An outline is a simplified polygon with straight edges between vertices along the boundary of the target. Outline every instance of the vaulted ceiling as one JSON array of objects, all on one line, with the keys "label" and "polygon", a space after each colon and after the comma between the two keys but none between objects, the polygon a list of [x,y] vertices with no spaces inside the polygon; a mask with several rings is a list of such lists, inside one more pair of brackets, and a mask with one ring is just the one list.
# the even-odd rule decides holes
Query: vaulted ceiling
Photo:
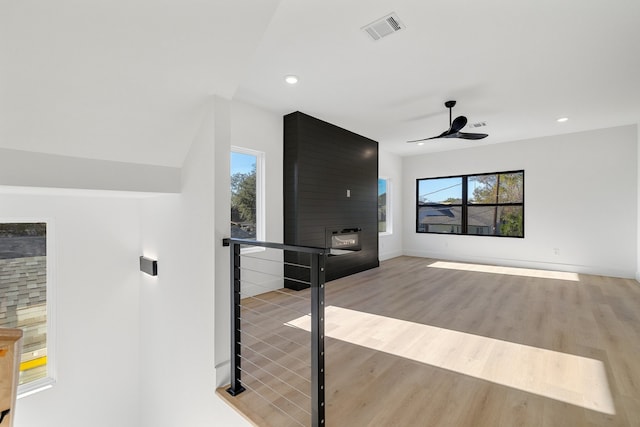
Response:
[{"label": "vaulted ceiling", "polygon": [[[0,147],[72,156],[173,166],[180,166],[200,122],[206,97],[215,94],[255,104],[280,115],[299,110],[379,141],[383,149],[403,155],[425,153],[640,122],[640,57],[636,43],[640,38],[640,2],[631,0],[568,0],[558,1],[452,0],[412,1],[260,0],[234,1],[171,0],[87,1],[3,0],[0,4]],[[482,141],[438,140],[419,146],[404,141],[438,134],[448,128],[448,114],[442,103],[450,98],[458,101],[453,115],[466,115],[471,123],[483,121],[488,125],[477,130],[491,135]],[[394,11],[405,28],[375,42],[360,28]],[[283,82],[286,74],[297,74],[301,80],[294,87]],[[570,120],[559,124],[556,119],[565,116]]]},{"label": "vaulted ceiling", "polygon": [[202,119],[206,98],[214,93],[230,99],[277,6],[277,0],[242,1],[207,0],[1,0],[0,5],[0,147],[87,158],[173,166],[181,166]]}]

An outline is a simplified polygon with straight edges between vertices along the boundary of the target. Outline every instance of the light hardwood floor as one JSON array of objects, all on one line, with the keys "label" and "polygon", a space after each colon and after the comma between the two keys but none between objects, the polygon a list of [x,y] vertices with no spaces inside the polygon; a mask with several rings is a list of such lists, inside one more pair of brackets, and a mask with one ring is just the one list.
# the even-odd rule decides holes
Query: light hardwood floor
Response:
[{"label": "light hardwood floor", "polygon": [[[330,427],[391,426],[405,427],[422,426],[640,426],[640,284],[633,280],[452,263],[423,258],[401,257],[383,262],[380,267],[326,284],[326,365],[326,425]],[[275,427],[309,425],[308,406],[308,349],[298,344],[308,345],[308,290],[295,293],[286,291],[263,294],[243,301],[243,341],[249,346],[243,353],[244,380],[251,389],[233,398],[220,389],[218,393],[257,425]],[[292,415],[296,422],[265,401],[264,397],[274,400],[276,405]],[[271,374],[278,375],[296,389],[272,379]]]}]

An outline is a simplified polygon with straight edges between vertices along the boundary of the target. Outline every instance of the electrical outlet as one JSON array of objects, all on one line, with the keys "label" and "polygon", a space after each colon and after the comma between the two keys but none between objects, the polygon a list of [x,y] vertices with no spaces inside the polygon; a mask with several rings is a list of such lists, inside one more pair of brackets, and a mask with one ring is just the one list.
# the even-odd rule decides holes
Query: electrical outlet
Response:
[{"label": "electrical outlet", "polygon": [[559,248],[553,248],[553,253],[555,256],[559,256],[560,251]]}]

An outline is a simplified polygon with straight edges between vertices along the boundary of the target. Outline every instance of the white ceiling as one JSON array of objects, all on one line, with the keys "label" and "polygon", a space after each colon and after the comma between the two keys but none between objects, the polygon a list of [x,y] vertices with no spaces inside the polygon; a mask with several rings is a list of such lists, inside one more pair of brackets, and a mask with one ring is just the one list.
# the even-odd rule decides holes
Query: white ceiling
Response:
[{"label": "white ceiling", "polygon": [[231,99],[236,89],[242,70],[246,67],[278,4],[277,0],[232,1],[217,0],[0,0],[0,148],[6,148],[88,158],[180,167],[202,119],[207,97],[214,93]]},{"label": "white ceiling", "polygon": [[[484,0],[378,1],[366,0],[232,0],[108,0],[1,0],[0,5],[0,147],[91,158],[180,167],[199,124],[207,96],[217,94],[242,100],[281,114],[299,110],[379,141],[382,149],[406,155],[636,123],[640,122],[640,0]],[[450,98],[458,101],[453,115],[466,115],[470,122],[486,121],[488,126],[477,130],[491,135],[482,141],[436,140],[419,147],[404,141],[436,135],[448,128],[448,114],[442,103]],[[359,28],[394,11],[406,28],[375,43]],[[284,83],[284,75],[294,73],[301,79],[295,87]],[[571,119],[563,125],[555,121],[561,115]]]},{"label": "white ceiling", "polygon": [[[405,155],[635,123],[640,121],[640,0],[518,0],[342,1],[336,0],[314,1],[284,0],[272,21],[252,64],[242,80],[236,97],[282,113],[299,110],[379,141],[381,148]],[[448,128],[449,118],[443,103],[450,98],[458,101],[453,115],[466,115],[470,122],[486,121],[489,126],[475,130],[491,135],[482,141],[436,140],[419,147],[406,141],[437,135]],[[374,43],[359,28],[394,11],[407,28]],[[300,75],[298,87],[288,87],[281,79],[287,73]],[[565,123],[557,123],[556,119],[565,116],[571,119]]]}]

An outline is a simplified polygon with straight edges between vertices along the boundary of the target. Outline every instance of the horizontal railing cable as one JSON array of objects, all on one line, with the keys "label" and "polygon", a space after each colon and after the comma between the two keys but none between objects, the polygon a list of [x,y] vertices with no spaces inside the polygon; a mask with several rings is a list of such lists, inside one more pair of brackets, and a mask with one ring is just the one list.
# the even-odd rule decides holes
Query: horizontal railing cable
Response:
[{"label": "horizontal railing cable", "polygon": [[[266,319],[275,321],[284,324],[288,322],[282,322],[281,316],[277,316],[273,314],[269,314],[261,312],[255,308],[245,306],[246,307],[241,307],[243,311],[251,312],[247,314],[255,314],[261,317]],[[296,310],[296,314],[300,317],[307,316],[311,315],[308,313],[302,313]],[[239,315],[239,319],[243,318],[243,316]],[[273,313],[274,310],[270,311]]]},{"label": "horizontal railing cable", "polygon": [[[271,292],[276,293],[281,295],[285,295],[294,299],[300,300],[308,303],[310,302],[310,298],[301,296],[293,295],[290,294],[284,291],[276,290],[272,290],[268,292]],[[255,296],[255,294],[240,292],[240,296],[244,296],[245,299],[248,298]]]},{"label": "horizontal railing cable", "polygon": [[[241,343],[242,348],[247,349],[258,356],[262,357],[270,362],[291,373],[299,377],[310,384],[310,380],[304,377],[298,373],[292,370],[278,362],[258,351],[257,351],[250,346],[243,343]],[[241,358],[248,360],[243,354]]]},{"label": "horizontal railing cable", "polygon": [[[280,289],[274,289],[272,287],[246,279],[243,279],[239,282],[248,284],[257,287],[267,290],[268,292],[272,292],[284,295],[288,297],[294,298],[302,300],[306,302],[310,302],[311,300],[310,298],[293,294],[291,292],[287,292]],[[249,295],[242,292],[240,292],[241,295]]]},{"label": "horizontal railing cable", "polygon": [[260,383],[290,403],[294,406],[301,410],[303,412],[309,415],[311,415],[311,413],[294,402],[273,388],[245,369],[241,367],[241,371],[251,377],[256,381]]},{"label": "horizontal railing cable", "polygon": [[[259,370],[265,373],[276,380],[280,383],[294,390],[304,396],[305,398],[310,399],[311,397],[305,392],[299,389],[292,384],[280,378],[276,375],[262,367],[258,365],[249,359],[244,357],[243,360],[249,363]],[[242,369],[246,370],[246,366]]]},{"label": "horizontal railing cable", "polygon": [[[292,342],[296,344],[301,347],[308,347],[307,343],[303,344],[292,339],[281,335],[265,327],[252,322],[245,318],[241,317],[239,319],[255,327],[266,331],[271,334]],[[273,320],[279,323],[283,326],[290,326],[271,316],[267,315],[255,310],[245,307],[244,310],[251,311],[261,317],[269,320]],[[291,328],[298,330],[303,330],[302,328],[295,326],[291,325]],[[240,332],[240,329],[237,330]]]},{"label": "horizontal railing cable", "polygon": [[244,259],[251,259],[255,260],[259,262],[270,262],[281,265],[285,265],[300,268],[309,269],[310,271],[311,267],[308,265],[300,264],[286,261],[278,260],[267,258],[261,258],[256,256],[242,255],[243,260]]},{"label": "horizontal railing cable", "polygon": [[269,273],[252,268],[244,267],[240,267],[240,271],[243,272],[247,272],[247,271],[255,273],[262,275],[268,276],[279,279],[286,280],[291,280],[308,285],[312,284],[310,283],[312,282],[303,280],[299,279],[295,279],[290,277],[285,276],[282,274]]},{"label": "horizontal railing cable", "polygon": [[240,381],[246,389],[252,391],[256,395],[267,402],[271,406],[278,410],[281,413],[286,416],[299,425],[303,427],[308,427],[289,414],[284,410],[278,406],[271,400],[264,396],[258,391],[249,385],[244,381]]},{"label": "horizontal railing cable", "polygon": [[[311,368],[308,360],[301,359],[298,357],[294,356],[263,340],[248,332],[245,332],[247,336],[257,341],[258,343],[266,345],[268,347],[278,351],[288,358],[296,361],[303,364],[307,368]],[[249,348],[253,349],[251,345],[244,343],[239,344]],[[301,348],[300,345],[294,341],[289,340],[289,342]]]},{"label": "horizontal railing cable", "polygon": [[[244,331],[243,334],[277,351],[281,353],[285,356],[292,359],[304,364],[306,368],[311,368],[309,362],[292,355],[277,347],[269,343],[268,342],[257,337],[248,332]],[[298,345],[295,341],[287,340],[289,341],[297,345]]]},{"label": "horizontal railing cable", "polygon": [[260,298],[256,296],[249,296],[244,299],[251,299],[259,301],[269,305],[272,306],[278,307],[298,314],[302,316],[310,316],[310,315],[309,311],[305,312],[276,303]]},{"label": "horizontal railing cable", "polygon": [[[269,417],[269,409],[258,403],[255,409],[260,417],[267,416],[277,425],[299,425],[305,427],[325,427],[324,297],[325,269],[327,258],[327,249],[230,238],[222,242],[230,247],[231,359],[231,384],[227,391],[234,397],[247,389],[276,410]],[[288,261],[288,253],[279,254],[269,251],[244,251],[244,247],[260,247],[308,255]],[[250,398],[245,401],[249,408],[253,405]],[[306,326],[299,325],[301,319]],[[304,421],[307,416],[311,424]]]},{"label": "horizontal railing cable", "polygon": [[286,277],[282,274],[270,273],[253,268],[250,268],[245,266],[241,266],[240,269],[241,272],[246,272],[248,271],[253,272],[258,274],[272,277],[280,279],[285,279]]},{"label": "horizontal railing cable", "polygon": [[283,277],[285,280],[294,282],[304,284],[302,285],[309,286],[311,282],[289,277]]},{"label": "horizontal railing cable", "polygon": [[300,264],[289,262],[283,262],[282,264],[289,266],[297,267],[298,268],[311,269],[311,267],[307,265]]},{"label": "horizontal railing cable", "polygon": [[[249,332],[243,331],[249,337],[272,348],[279,350],[283,354],[292,359],[294,359],[301,363],[305,364],[305,367],[311,367],[307,364],[310,362],[292,355],[290,352],[287,352],[271,344],[264,340],[257,337]],[[294,340],[286,338],[281,335],[273,333],[271,337],[277,337],[282,339],[296,346],[295,349],[308,349],[308,346],[302,345]],[[256,326],[258,330],[260,328]],[[245,345],[243,342],[241,345]],[[253,323],[252,326],[255,326]]]}]

